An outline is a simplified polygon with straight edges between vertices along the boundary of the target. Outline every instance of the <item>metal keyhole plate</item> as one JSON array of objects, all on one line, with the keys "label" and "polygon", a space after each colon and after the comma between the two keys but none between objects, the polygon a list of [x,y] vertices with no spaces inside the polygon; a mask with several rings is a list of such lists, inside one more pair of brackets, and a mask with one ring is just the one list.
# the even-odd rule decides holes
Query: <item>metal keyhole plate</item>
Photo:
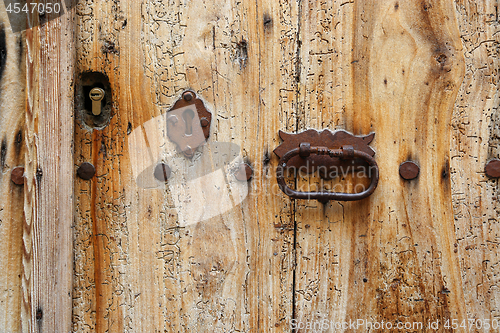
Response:
[{"label": "metal keyhole plate", "polygon": [[177,101],[171,110],[167,112],[167,134],[169,139],[177,145],[177,150],[183,153],[187,158],[192,158],[197,148],[205,143],[209,136],[211,119],[211,114],[206,108],[203,102],[198,98],[194,92],[190,91],[183,92],[183,97]]}]

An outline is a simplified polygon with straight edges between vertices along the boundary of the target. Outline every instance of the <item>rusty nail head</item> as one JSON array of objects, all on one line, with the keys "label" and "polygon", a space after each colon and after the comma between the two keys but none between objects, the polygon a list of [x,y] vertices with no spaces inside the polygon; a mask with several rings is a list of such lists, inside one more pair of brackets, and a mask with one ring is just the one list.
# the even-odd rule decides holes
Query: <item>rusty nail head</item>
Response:
[{"label": "rusty nail head", "polygon": [[203,128],[207,127],[208,125],[209,127],[209,122],[207,118],[206,117],[202,117],[204,118],[201,118],[200,123]]},{"label": "rusty nail head", "polygon": [[176,115],[172,115],[168,117],[167,120],[167,121],[171,123],[175,126],[178,122],[179,121],[177,116]]},{"label": "rusty nail head", "polygon": [[192,92],[188,91],[189,92],[185,92],[183,95],[184,100],[189,102],[190,101],[194,98],[192,97],[194,97]]},{"label": "rusty nail head", "polygon": [[85,162],[81,164],[77,171],[78,176],[82,179],[85,180],[89,180],[93,178],[96,172],[96,170],[94,166],[90,163],[89,162]]},{"label": "rusty nail head", "polygon": [[165,182],[170,178],[171,174],[171,170],[169,166],[167,164],[163,163],[159,163],[155,168],[154,173],[154,177],[158,180],[162,182]]},{"label": "rusty nail head", "polygon": [[485,170],[486,175],[491,178],[500,178],[500,160],[496,159],[493,159],[486,165]]},{"label": "rusty nail head", "polygon": [[24,185],[24,171],[25,171],[24,167],[17,167],[13,169],[11,174],[11,178],[14,184],[19,185]]},{"label": "rusty nail head", "polygon": [[241,165],[240,163],[239,169],[235,172],[235,176],[238,181],[248,181],[252,178],[253,174],[253,170],[252,169],[248,164],[244,163],[242,163]]},{"label": "rusty nail head", "polygon": [[401,177],[406,180],[411,180],[416,179],[419,175],[420,170],[419,166],[415,163],[411,161],[406,161],[400,165],[399,172]]},{"label": "rusty nail head", "polygon": [[193,157],[195,153],[195,148],[194,150],[191,146],[187,145],[183,151],[183,153],[186,157],[191,158]]},{"label": "rusty nail head", "polygon": [[38,308],[36,311],[36,319],[37,321],[41,321],[43,317],[43,312],[41,308]]}]

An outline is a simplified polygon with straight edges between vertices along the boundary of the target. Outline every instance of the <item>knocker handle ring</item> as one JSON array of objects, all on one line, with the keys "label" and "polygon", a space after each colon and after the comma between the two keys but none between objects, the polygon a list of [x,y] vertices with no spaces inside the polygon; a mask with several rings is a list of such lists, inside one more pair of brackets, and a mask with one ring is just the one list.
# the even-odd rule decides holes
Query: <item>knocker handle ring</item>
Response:
[{"label": "knocker handle ring", "polygon": [[[343,201],[355,201],[364,199],[370,196],[375,190],[378,184],[379,178],[379,171],[377,163],[372,156],[363,152],[354,149],[353,146],[344,146],[340,149],[330,149],[326,147],[313,147],[308,143],[301,143],[299,147],[291,150],[284,154],[280,160],[277,169],[277,181],[280,188],[285,194],[294,199],[315,199],[321,202],[326,202],[330,200]],[[301,158],[305,159],[312,154],[326,155],[343,159],[349,159],[360,158],[366,161],[369,166],[371,177],[371,182],[369,186],[365,191],[358,193],[321,192],[304,192],[293,190],[286,184],[284,176],[284,171],[289,160],[298,154]]]}]

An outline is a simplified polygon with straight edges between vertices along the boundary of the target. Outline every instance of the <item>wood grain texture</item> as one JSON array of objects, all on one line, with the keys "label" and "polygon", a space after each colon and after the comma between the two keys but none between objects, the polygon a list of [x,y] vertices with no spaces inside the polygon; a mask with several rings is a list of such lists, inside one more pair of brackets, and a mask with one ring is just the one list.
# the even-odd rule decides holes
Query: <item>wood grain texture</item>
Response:
[{"label": "wood grain texture", "polygon": [[[293,223],[291,202],[278,195],[274,174],[277,161],[271,159],[270,152],[278,143],[277,132],[284,125],[293,130],[296,114],[296,89],[298,9],[297,2],[242,1],[236,4],[230,1],[142,1],[101,2],[80,1],[78,5],[77,53],[77,74],[96,70],[107,75],[112,89],[112,118],[105,128],[88,128],[79,117],[75,132],[75,166],[89,160],[96,166],[97,176],[89,182],[78,179],[76,185],[75,260],[73,314],[73,330],[80,332],[234,332],[288,331],[292,311],[293,279]],[[134,167],[147,168],[164,158],[158,153],[151,161],[139,159],[128,146],[138,131],[148,136],[150,152],[156,151],[163,139],[160,134],[150,137],[149,126],[173,105],[183,91],[190,88],[203,97],[213,116],[209,146],[219,142],[230,142],[241,146],[243,157],[254,166],[255,176],[248,196],[243,203],[217,217],[196,224],[182,226],[178,209],[205,210],[218,198],[212,198],[204,207],[176,206],[174,199],[180,194],[166,186],[156,189],[141,189],[135,179]],[[175,149],[171,142],[164,142],[162,149]]]},{"label": "wood grain texture", "polygon": [[456,236],[455,251],[459,259],[464,291],[464,300],[468,317],[498,320],[500,295],[498,291],[498,257],[499,185],[498,180],[488,179],[484,173],[484,167],[490,159],[499,157],[500,120],[498,111],[499,99],[499,67],[500,24],[498,9],[499,5],[498,1],[457,1],[456,5],[464,50],[466,70],[465,79],[460,89],[452,119],[451,174]]},{"label": "wood grain texture", "polygon": [[[499,319],[498,264],[499,181],[484,176],[484,166],[491,158],[499,158],[499,35],[498,0],[268,1],[105,1],[79,0],[74,13],[39,24],[18,35],[0,28],[0,205],[0,293],[1,328],[10,332],[253,332],[289,332],[293,322],[362,320],[427,324],[439,319],[442,333],[446,319]],[[175,198],[188,192],[165,186],[150,190],[139,187],[136,172],[165,159],[176,147],[161,134],[162,117],[188,87],[202,97],[213,116],[208,147],[218,142],[231,142],[241,147],[243,156],[255,169],[248,197],[229,211],[200,223],[184,226],[180,211],[206,212],[210,207],[179,206]],[[270,153],[280,143],[277,130],[300,131],[310,128],[345,129],[359,135],[375,132],[374,147],[381,174],[379,187],[373,196],[361,202],[320,204],[313,201],[291,201],[277,189],[275,177],[277,158]],[[97,129],[84,123],[80,74],[94,71],[106,74],[112,91],[109,123]],[[419,164],[422,172],[417,180],[403,181],[397,172],[400,163],[411,159]],[[130,150],[132,139],[136,130],[147,135],[149,158]],[[85,161],[95,164],[98,174],[91,180],[73,179],[76,168]],[[9,181],[13,166],[26,166],[26,183],[22,188]],[[351,191],[360,180],[348,177],[332,182]],[[297,179],[297,186],[318,186],[319,179],[308,177]],[[193,161],[178,162],[188,170],[209,150],[203,150]],[[3,9],[0,16],[5,28],[7,18]]]},{"label": "wood grain texture", "polygon": [[[298,321],[307,322],[330,320],[337,322],[355,321],[421,323],[425,325],[438,319],[443,323],[448,319],[466,320],[464,293],[460,262],[455,250],[456,231],[452,211],[452,184],[450,178],[451,122],[455,101],[465,74],[464,56],[455,6],[451,1],[392,1],[306,1],[302,3],[301,30],[301,89],[299,98],[303,115],[299,130],[307,128],[344,128],[359,135],[374,131],[376,135],[373,144],[380,170],[380,182],[375,194],[363,201],[350,203],[334,202],[324,206],[313,202],[299,202],[296,215],[297,229],[296,313]],[[399,164],[411,159],[420,165],[421,173],[417,180],[409,182],[401,179],[398,172]],[[438,331],[446,331],[442,325]]]},{"label": "wood grain texture", "polygon": [[25,60],[26,66],[25,170],[24,205],[25,223],[23,233],[24,256],[23,261],[23,332],[69,332],[71,328],[71,302],[73,259],[72,243],[74,170],[72,149],[74,128],[73,110],[74,40],[73,12],[67,8],[64,15],[58,18],[52,18],[49,13],[40,18],[37,13],[29,18],[27,23]]},{"label": "wood grain texture", "polygon": [[25,83],[24,60],[22,35],[18,33],[13,33],[9,26],[8,18],[4,9],[0,9],[0,130],[0,268],[0,327],[7,332],[20,332],[21,326],[22,291],[21,285],[23,266],[23,227],[24,220],[23,209],[24,203],[23,186],[15,185],[11,180],[11,174],[14,167],[24,166],[25,156],[24,135],[24,111],[25,107],[24,98]]}]

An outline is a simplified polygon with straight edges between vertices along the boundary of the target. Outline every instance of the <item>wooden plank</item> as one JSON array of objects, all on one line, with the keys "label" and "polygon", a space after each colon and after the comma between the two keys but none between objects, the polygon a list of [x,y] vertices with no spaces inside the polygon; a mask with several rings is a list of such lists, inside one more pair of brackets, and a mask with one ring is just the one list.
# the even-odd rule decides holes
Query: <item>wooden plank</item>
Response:
[{"label": "wooden plank", "polygon": [[4,8],[0,8],[0,15],[0,110],[0,255],[0,265],[1,269],[0,276],[0,326],[5,332],[19,332],[21,328],[21,311],[22,305],[21,278],[23,269],[22,262],[23,257],[22,226],[24,222],[23,208],[24,204],[23,186],[14,184],[11,180],[11,174],[15,167],[24,167],[25,156],[24,137],[23,133],[25,104],[23,95],[18,92],[25,90],[25,75],[23,63],[24,62],[22,34],[13,32],[10,28],[7,14]]},{"label": "wooden plank", "polygon": [[74,172],[73,163],[73,108],[74,92],[73,88],[75,39],[74,38],[73,11],[66,7],[65,14],[57,18],[52,18],[50,13],[40,19],[37,12],[30,17],[26,34],[26,107],[25,144],[26,152],[24,204],[25,223],[23,237],[24,246],[23,273],[23,331],[36,332],[69,332],[71,328],[71,318],[73,255],[72,249],[73,197]]},{"label": "wooden plank", "polygon": [[[300,38],[302,42],[300,89],[298,98],[300,114],[297,131],[302,131],[309,128],[324,129],[322,128],[354,130],[349,122],[352,111],[349,102],[353,93],[352,51],[354,46],[353,35],[355,30],[352,23],[356,17],[352,3],[341,1],[330,1],[326,2],[303,2],[302,9]],[[354,292],[347,289],[352,278],[348,273],[351,266],[352,236],[354,225],[345,214],[351,204],[332,202],[325,207],[316,201],[298,201],[296,216],[297,267],[295,273],[295,322],[291,323],[292,328],[323,321],[344,322],[348,315],[346,307]],[[319,179],[309,176],[297,182],[305,191],[311,186],[320,185]],[[347,186],[345,192],[352,190]]]},{"label": "wooden plank", "polygon": [[[332,202],[325,206],[312,202],[299,202],[297,209],[297,241],[296,306],[297,320],[304,323],[324,320],[343,323],[360,319],[377,323],[429,323],[439,319],[441,324],[448,319],[466,320],[459,258],[455,252],[455,229],[452,211],[452,185],[450,178],[451,122],[454,104],[464,76],[464,58],[455,6],[451,1],[392,1],[303,1],[301,28],[302,50],[301,100],[303,104],[303,122],[301,128],[344,128],[357,134],[377,133],[373,144],[380,169],[380,184],[374,195],[361,202],[346,203]],[[408,159],[416,161],[422,169],[418,180],[408,182],[401,179],[398,172],[399,164]],[[365,325],[358,330],[369,330]]]},{"label": "wooden plank", "polygon": [[466,72],[464,81],[460,89],[452,119],[451,174],[456,236],[455,251],[459,257],[464,291],[464,300],[468,318],[484,319],[497,324],[499,319],[498,266],[498,238],[499,204],[498,180],[487,178],[484,173],[485,164],[491,159],[500,157],[499,135],[500,121],[498,112],[499,98],[499,81],[498,76],[499,68],[498,49],[500,42],[498,12],[499,1],[457,1],[457,9],[461,36],[464,49]]},{"label": "wooden plank", "polygon": [[[113,115],[107,127],[93,129],[83,124],[80,117],[75,130],[75,165],[92,161],[98,172],[92,181],[76,180],[75,261],[73,315],[73,330],[82,332],[125,331],[129,332],[182,331],[191,332],[210,331],[287,332],[292,314],[293,227],[292,208],[288,200],[278,195],[274,173],[277,161],[270,153],[278,143],[277,130],[295,127],[298,8],[297,2],[242,1],[237,3],[226,1],[190,2],[172,1],[167,4],[163,1],[123,1],[116,2],[96,2],[78,6],[78,39],[77,73],[96,71],[107,74],[113,93]],[[135,172],[161,161],[165,150],[173,150],[175,146],[161,135],[162,116],[188,87],[204,98],[213,116],[209,146],[217,142],[231,142],[241,147],[243,157],[253,165],[255,173],[249,195],[242,204],[220,215],[196,224],[183,225],[179,210],[208,210],[213,201],[203,207],[177,206],[173,198],[182,194],[166,186],[155,189],[143,189],[138,186]],[[137,157],[130,148],[131,142],[140,142],[142,130],[149,143],[149,150],[156,154],[151,161]]]},{"label": "wooden plank", "polygon": [[[246,226],[247,234],[246,248],[249,255],[249,272],[247,285],[248,311],[251,322],[246,332],[289,332],[290,321],[293,317],[293,271],[295,267],[295,251],[294,204],[282,196],[277,184],[275,174],[278,161],[272,150],[279,144],[278,130],[290,131],[295,127],[298,109],[296,95],[298,87],[298,51],[300,47],[298,36],[299,13],[299,1],[256,1],[256,16],[248,15],[248,35],[240,37],[248,41],[249,55],[248,66],[238,73],[227,68],[228,77],[224,89],[217,94],[221,96],[231,94],[221,105],[221,109],[230,111],[233,115],[231,130],[220,129],[220,133],[225,135],[224,139],[228,141],[235,140],[242,148],[253,167],[255,174],[251,184],[249,199],[243,207],[244,211],[243,222]],[[247,7],[254,5],[250,1]]]}]

